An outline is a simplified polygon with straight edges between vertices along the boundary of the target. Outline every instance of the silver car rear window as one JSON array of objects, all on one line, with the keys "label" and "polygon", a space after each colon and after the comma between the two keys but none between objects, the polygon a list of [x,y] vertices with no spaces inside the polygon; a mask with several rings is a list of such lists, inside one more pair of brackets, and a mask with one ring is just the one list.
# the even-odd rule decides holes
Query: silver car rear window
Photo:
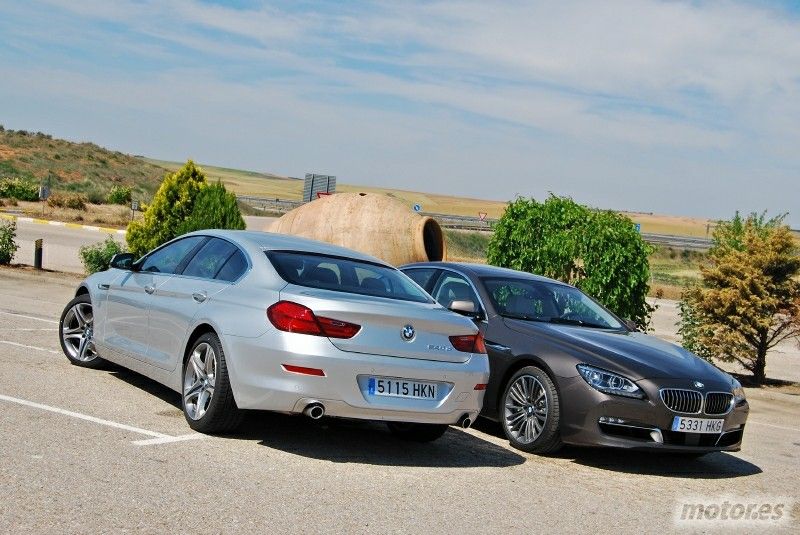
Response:
[{"label": "silver car rear window", "polygon": [[266,255],[280,276],[289,283],[308,287],[401,300],[426,303],[434,301],[405,275],[396,269],[373,263],[341,257],[292,251],[267,251]]}]

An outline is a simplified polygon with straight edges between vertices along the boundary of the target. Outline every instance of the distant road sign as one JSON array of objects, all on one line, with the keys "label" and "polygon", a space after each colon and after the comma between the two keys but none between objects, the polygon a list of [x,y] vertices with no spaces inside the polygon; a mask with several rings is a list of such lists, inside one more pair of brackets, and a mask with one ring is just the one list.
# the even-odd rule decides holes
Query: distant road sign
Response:
[{"label": "distant road sign", "polygon": [[44,201],[48,199],[50,195],[50,189],[47,185],[42,185],[39,189],[39,199],[40,201]]},{"label": "distant road sign", "polygon": [[138,200],[133,200],[131,203],[131,210],[134,211],[138,211],[139,209],[140,204]]},{"label": "distant road sign", "polygon": [[486,218],[488,214],[484,212],[479,212],[479,217],[480,221],[485,221]]},{"label": "distant road sign", "polygon": [[641,233],[641,224],[639,223],[635,223],[635,228],[638,233]]},{"label": "distant road sign", "polygon": [[416,212],[421,212],[422,210],[422,206],[419,204],[414,204],[413,209]]},{"label": "distant road sign", "polygon": [[327,193],[334,193],[336,190],[336,176],[315,174],[311,173],[306,173],[305,177],[303,193],[303,202],[310,202],[315,199],[319,198],[317,194],[320,192]]}]

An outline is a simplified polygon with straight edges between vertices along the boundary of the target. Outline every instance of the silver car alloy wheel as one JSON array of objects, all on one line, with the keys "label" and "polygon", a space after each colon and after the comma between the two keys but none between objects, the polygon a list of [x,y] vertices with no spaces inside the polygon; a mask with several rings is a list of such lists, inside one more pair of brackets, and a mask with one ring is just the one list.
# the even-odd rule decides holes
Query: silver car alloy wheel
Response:
[{"label": "silver car alloy wheel", "polygon": [[93,337],[93,316],[92,305],[89,303],[76,303],[65,315],[62,325],[61,334],[64,345],[71,357],[76,360],[84,362],[89,362],[97,358]]},{"label": "silver car alloy wheel", "polygon": [[201,343],[195,348],[190,357],[186,367],[183,386],[184,404],[187,415],[194,420],[199,420],[207,411],[214,393],[217,363],[216,352],[209,343]]},{"label": "silver car alloy wheel", "polygon": [[509,433],[520,443],[529,444],[535,441],[541,434],[546,424],[549,410],[545,389],[539,379],[531,375],[522,375],[515,380],[509,388],[505,401],[505,422]]}]

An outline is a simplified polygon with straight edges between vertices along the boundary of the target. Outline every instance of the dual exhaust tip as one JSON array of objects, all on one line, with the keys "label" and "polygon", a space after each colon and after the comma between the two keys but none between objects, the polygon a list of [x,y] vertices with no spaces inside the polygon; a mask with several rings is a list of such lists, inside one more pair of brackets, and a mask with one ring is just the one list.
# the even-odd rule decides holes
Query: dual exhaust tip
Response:
[{"label": "dual exhaust tip", "polygon": [[[318,402],[312,402],[305,407],[303,414],[313,420],[320,420],[325,414],[325,408],[323,404]],[[472,425],[472,420],[469,415],[465,413],[459,420],[457,424],[459,427],[468,428]]]}]

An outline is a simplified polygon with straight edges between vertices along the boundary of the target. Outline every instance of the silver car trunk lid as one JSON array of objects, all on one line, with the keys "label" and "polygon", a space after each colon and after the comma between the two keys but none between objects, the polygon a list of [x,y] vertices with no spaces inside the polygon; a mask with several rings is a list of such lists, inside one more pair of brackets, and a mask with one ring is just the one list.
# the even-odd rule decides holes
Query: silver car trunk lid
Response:
[{"label": "silver car trunk lid", "polygon": [[360,325],[361,329],[352,339],[329,339],[341,351],[376,355],[459,363],[468,361],[471,354],[456,350],[450,340],[450,336],[477,334],[478,330],[471,320],[459,316],[434,303],[421,303],[289,285],[280,292],[281,300],[291,301],[309,307],[316,315]]}]

